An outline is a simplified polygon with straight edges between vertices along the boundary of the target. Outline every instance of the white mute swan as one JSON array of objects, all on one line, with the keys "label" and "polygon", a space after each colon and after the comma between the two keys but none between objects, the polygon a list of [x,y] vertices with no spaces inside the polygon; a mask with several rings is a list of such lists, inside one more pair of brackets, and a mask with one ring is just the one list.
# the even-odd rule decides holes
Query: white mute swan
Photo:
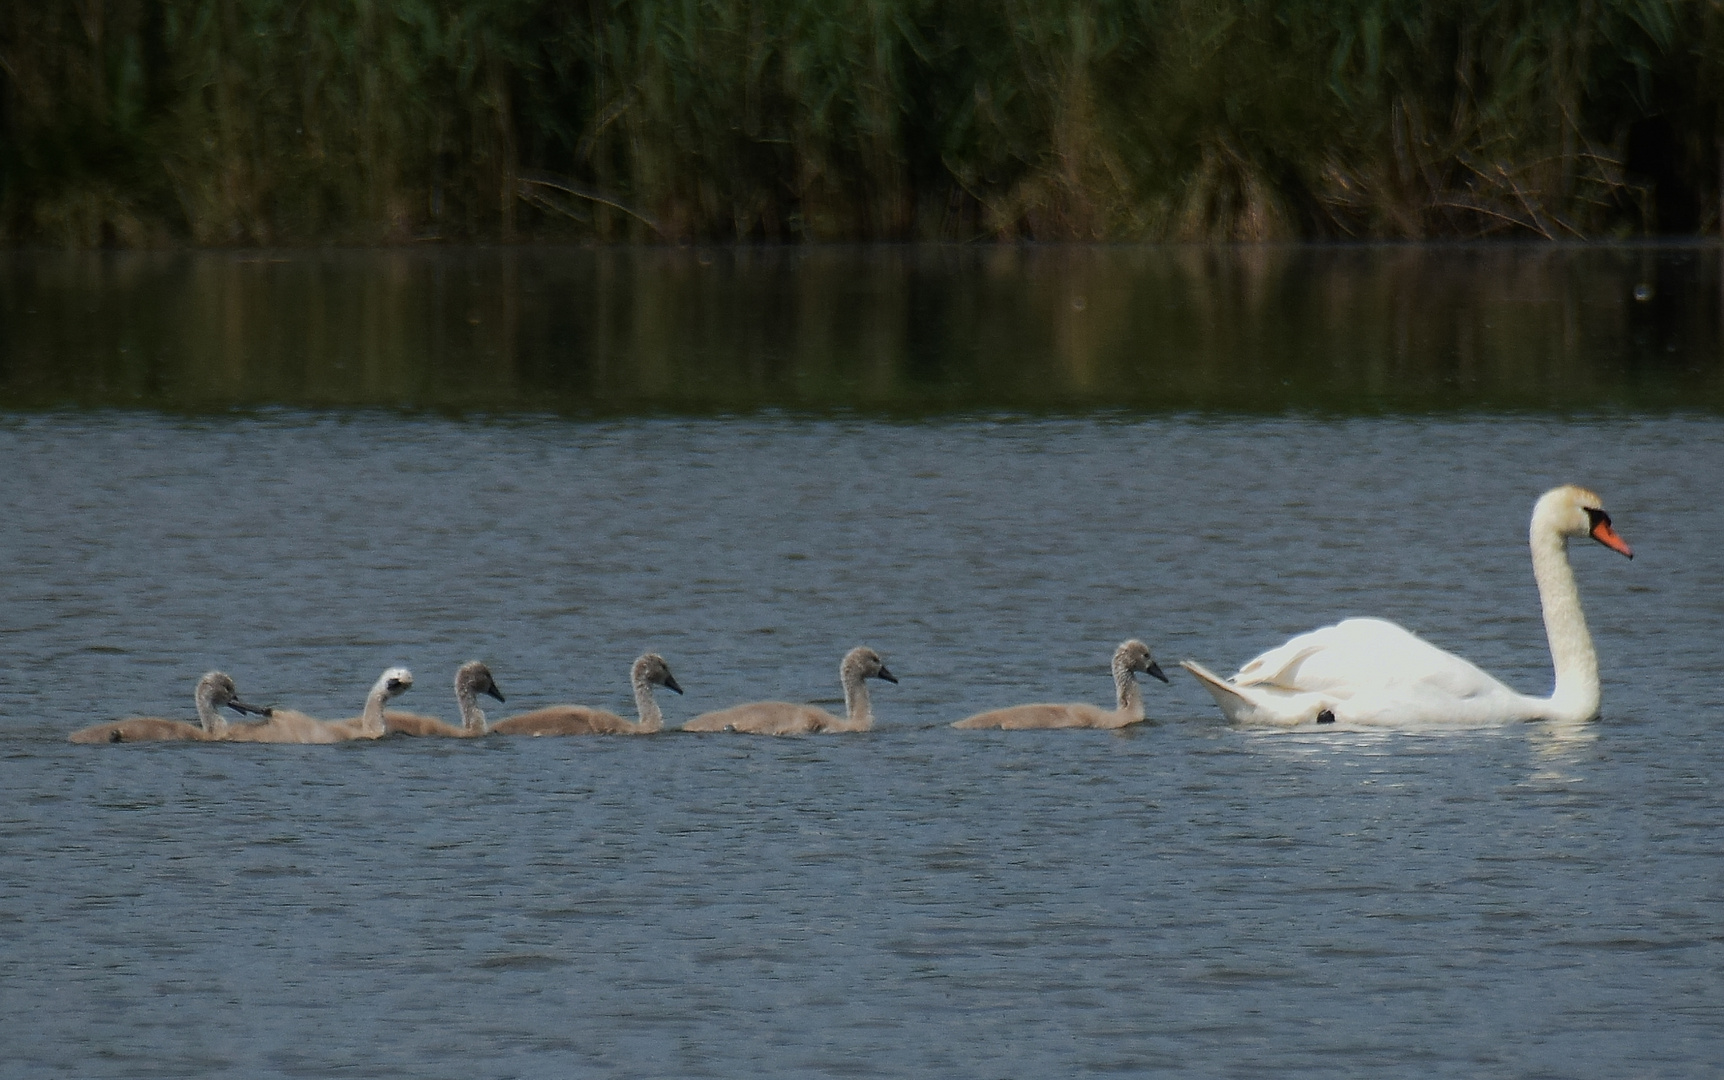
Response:
[{"label": "white mute swan", "polygon": [[260,724],[250,724],[230,730],[230,741],[300,744],[324,744],[360,739],[378,739],[387,733],[383,715],[385,702],[409,690],[413,684],[412,674],[405,667],[393,667],[384,672],[369,691],[361,717],[351,719],[326,722],[296,711],[274,708],[268,710],[269,720]]},{"label": "white mute swan", "polygon": [[211,671],[202,676],[193,692],[200,724],[153,717],[134,717],[84,728],[69,736],[72,743],[114,743],[148,741],[226,741],[229,737],[229,725],[217,710],[225,706],[241,714],[267,715],[267,710],[246,704],[238,699],[235,685],[230,676],[218,671]]},{"label": "white mute swan", "polygon": [[486,664],[475,660],[461,665],[454,675],[454,689],[462,725],[458,727],[439,719],[418,714],[391,710],[384,713],[385,728],[390,733],[424,737],[432,736],[466,738],[483,736],[487,732],[486,717],[477,702],[477,695],[484,693],[502,703],[505,699]]},{"label": "white mute swan", "polygon": [[871,648],[857,647],[849,652],[841,661],[840,674],[845,695],[847,715],[841,718],[814,706],[772,701],[751,703],[701,715],[683,725],[683,731],[704,732],[732,731],[742,733],[778,735],[830,732],[863,732],[871,729],[872,717],[868,693],[864,683],[865,678],[878,678],[894,683],[898,681],[887,669],[881,657]]},{"label": "white mute swan", "polygon": [[1567,484],[1545,493],[1534,506],[1529,532],[1531,557],[1555,672],[1555,691],[1546,699],[1518,694],[1470,663],[1433,646],[1403,628],[1381,619],[1355,618],[1299,636],[1245,664],[1233,678],[1225,681],[1191,660],[1182,665],[1202,681],[1231,722],[1287,726],[1338,721],[1367,726],[1442,724],[1478,725],[1526,720],[1583,722],[1596,716],[1601,698],[1597,662],[1567,554],[1567,539],[1588,537],[1632,559],[1632,548],[1617,534],[1596,493]]},{"label": "white mute swan", "polygon": [[653,685],[662,686],[679,694],[683,693],[662,656],[649,652],[638,658],[631,667],[631,679],[639,721],[631,722],[618,715],[601,709],[571,705],[552,706],[517,715],[499,723],[491,730],[498,734],[511,735],[652,734],[662,730],[663,715],[653,696]]},{"label": "white mute swan", "polygon": [[1028,704],[987,711],[956,722],[951,726],[963,729],[1001,728],[1011,730],[1065,728],[1119,729],[1145,720],[1141,691],[1134,673],[1141,672],[1167,683],[1167,678],[1154,660],[1148,647],[1140,640],[1132,639],[1118,645],[1112,660],[1112,671],[1116,688],[1117,707],[1110,711],[1085,703],[1055,704]]}]

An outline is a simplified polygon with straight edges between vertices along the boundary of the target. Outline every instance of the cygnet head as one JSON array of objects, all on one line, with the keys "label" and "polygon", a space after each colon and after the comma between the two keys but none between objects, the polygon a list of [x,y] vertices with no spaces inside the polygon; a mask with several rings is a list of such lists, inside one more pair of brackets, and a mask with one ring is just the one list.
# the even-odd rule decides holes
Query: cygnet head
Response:
[{"label": "cygnet head", "polygon": [[664,687],[679,694],[684,692],[676,681],[663,657],[653,653],[643,655],[636,660],[632,668],[632,675],[637,682],[644,679],[647,683]]},{"label": "cygnet head", "polygon": [[[500,702],[505,702],[505,697],[497,686],[491,673],[484,663],[474,660],[463,664],[456,672],[454,682],[455,690],[458,697],[475,697],[479,694],[485,694]],[[407,674],[407,684],[411,686],[411,675]]]},{"label": "cygnet head", "polygon": [[882,658],[873,649],[866,647],[857,647],[847,654],[841,664],[841,677],[847,680],[852,677],[859,679],[876,678],[897,684],[898,679],[888,670]]},{"label": "cygnet head", "polygon": [[1149,675],[1165,683],[1169,680],[1154,659],[1147,645],[1136,639],[1128,639],[1118,646],[1114,659],[1114,667],[1116,674],[1123,671],[1138,672]]},{"label": "cygnet head", "polygon": [[1596,493],[1575,485],[1562,485],[1547,492],[1536,502],[1532,518],[1531,531],[1535,537],[1543,530],[1563,537],[1592,539],[1630,558],[1634,555],[1632,549],[1614,529],[1609,515],[1603,510],[1602,501]]},{"label": "cygnet head", "polygon": [[269,709],[249,705],[238,699],[236,686],[232,678],[223,672],[211,671],[202,676],[196,688],[195,694],[198,701],[208,703],[213,709],[225,706],[241,714],[269,715]]},{"label": "cygnet head", "polygon": [[413,684],[413,677],[410,671],[404,667],[392,667],[382,674],[373,688],[373,693],[382,692],[386,701],[410,690]]}]

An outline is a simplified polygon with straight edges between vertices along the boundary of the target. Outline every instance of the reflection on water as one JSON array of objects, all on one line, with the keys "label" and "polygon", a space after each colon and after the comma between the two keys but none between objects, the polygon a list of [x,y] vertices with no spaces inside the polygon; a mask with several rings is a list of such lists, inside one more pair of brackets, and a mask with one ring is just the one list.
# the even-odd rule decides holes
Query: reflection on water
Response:
[{"label": "reflection on water", "polygon": [[1330,412],[1475,409],[1724,408],[1720,250],[1715,247],[1068,248],[516,249],[0,256],[0,407],[116,406],[195,411],[270,404],[572,413],[717,412],[766,408],[918,413],[976,409],[1311,410]]},{"label": "reflection on water", "polygon": [[1530,774],[1527,784],[1534,788],[1579,783],[1584,779],[1584,765],[1594,760],[1597,754],[1598,724],[1592,723],[1544,722],[1528,726],[1529,741],[1537,768]]}]

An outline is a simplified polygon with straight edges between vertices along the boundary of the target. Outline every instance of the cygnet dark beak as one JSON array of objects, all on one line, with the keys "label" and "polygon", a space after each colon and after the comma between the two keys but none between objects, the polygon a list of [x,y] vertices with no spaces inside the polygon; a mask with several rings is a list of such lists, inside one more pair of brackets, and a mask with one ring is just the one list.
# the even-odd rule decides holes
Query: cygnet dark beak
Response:
[{"label": "cygnet dark beak", "polygon": [[263,716],[270,716],[270,709],[252,706],[237,699],[231,699],[227,702],[227,706],[243,716],[248,713]]},{"label": "cygnet dark beak", "polygon": [[1151,661],[1145,670],[1147,674],[1165,683],[1169,683],[1169,679],[1156,662]]},{"label": "cygnet dark beak", "polygon": [[505,702],[505,698],[503,694],[493,681],[483,692],[500,702]]},{"label": "cygnet dark beak", "polygon": [[892,683],[897,684],[899,680],[883,665],[882,665],[876,675],[876,677]]},{"label": "cygnet dark beak", "polygon": [[683,690],[672,675],[667,673],[664,680],[663,685],[668,689],[679,694],[683,694]]}]

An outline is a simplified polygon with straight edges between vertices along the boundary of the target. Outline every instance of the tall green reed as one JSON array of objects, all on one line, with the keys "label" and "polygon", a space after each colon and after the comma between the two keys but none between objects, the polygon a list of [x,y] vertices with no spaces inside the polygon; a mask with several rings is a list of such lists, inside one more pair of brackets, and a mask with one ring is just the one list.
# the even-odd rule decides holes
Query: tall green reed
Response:
[{"label": "tall green reed", "polygon": [[1724,8],[1710,0],[1491,0],[673,0],[74,0],[0,7],[0,241],[71,245],[372,243],[420,239],[763,240],[1023,238],[1253,240],[1301,237],[1590,236],[1636,234],[1671,219],[1716,232],[1724,167]]}]

